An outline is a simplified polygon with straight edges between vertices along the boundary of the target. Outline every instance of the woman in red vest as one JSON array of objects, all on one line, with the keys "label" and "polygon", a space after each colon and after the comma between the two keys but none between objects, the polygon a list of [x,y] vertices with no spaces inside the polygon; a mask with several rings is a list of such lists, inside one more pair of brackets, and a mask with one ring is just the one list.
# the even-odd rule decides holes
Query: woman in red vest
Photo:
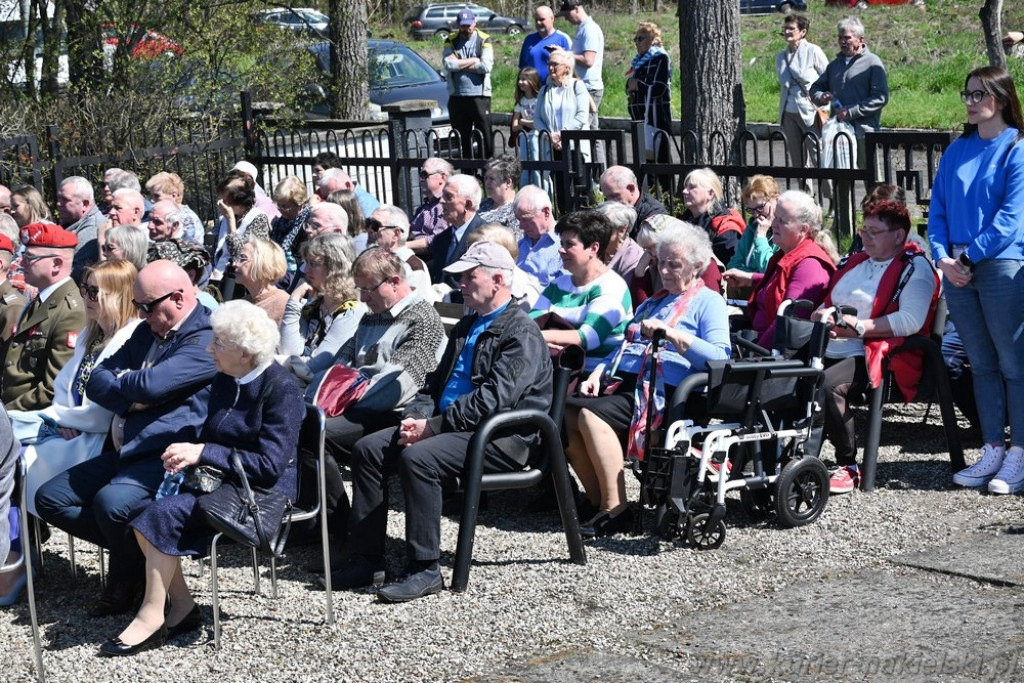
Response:
[{"label": "woman in red vest", "polygon": [[[846,259],[832,278],[823,308],[815,312],[811,318],[820,320],[828,316],[830,307],[851,306],[857,313],[842,316],[842,321],[832,328],[825,361],[824,404],[824,432],[834,447],[838,468],[831,477],[830,489],[833,494],[851,492],[859,483],[853,415],[848,406],[851,399],[880,384],[883,358],[902,343],[904,336],[917,333],[927,334],[931,327],[939,290],[938,274],[916,243],[907,241],[912,224],[905,204],[883,199],[865,208],[863,227],[859,230],[865,250]],[[922,359],[919,353],[902,353],[893,357],[890,364],[898,387],[906,400],[914,398],[922,372]]]},{"label": "woman in red vest", "polygon": [[822,230],[822,211],[810,195],[792,189],[779,196],[771,229],[773,242],[779,249],[770,259],[763,273],[749,273],[734,269],[726,272],[725,277],[730,286],[752,286],[747,309],[749,326],[758,334],[757,344],[771,349],[774,340],[775,318],[779,306],[785,299],[807,299],[817,307],[824,299],[830,279],[835,270],[835,263],[840,259],[829,232]]}]

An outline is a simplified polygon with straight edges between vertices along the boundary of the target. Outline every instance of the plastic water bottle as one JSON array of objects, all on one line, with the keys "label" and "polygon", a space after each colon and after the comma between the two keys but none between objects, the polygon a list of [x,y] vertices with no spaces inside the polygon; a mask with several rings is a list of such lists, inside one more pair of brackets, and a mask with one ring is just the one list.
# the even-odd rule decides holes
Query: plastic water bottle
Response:
[{"label": "plastic water bottle", "polygon": [[184,478],[184,472],[180,471],[174,475],[167,471],[155,497],[158,500],[165,497],[176,495]]}]

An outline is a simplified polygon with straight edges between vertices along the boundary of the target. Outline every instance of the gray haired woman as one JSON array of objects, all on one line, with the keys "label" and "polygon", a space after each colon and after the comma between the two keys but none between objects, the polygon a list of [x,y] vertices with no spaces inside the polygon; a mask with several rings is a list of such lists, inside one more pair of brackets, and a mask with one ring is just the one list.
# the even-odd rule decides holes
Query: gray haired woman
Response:
[{"label": "gray haired woman", "polygon": [[101,251],[101,260],[124,260],[133,264],[140,271],[146,265],[149,242],[148,234],[144,229],[130,225],[122,225],[109,228],[103,233]]},{"label": "gray haired woman", "polygon": [[[236,452],[252,487],[271,488],[295,499],[297,471],[294,461],[304,409],[302,394],[286,370],[272,361],[279,337],[277,327],[262,309],[239,299],[226,303],[211,314],[213,340],[209,348],[219,370],[211,385],[208,415],[196,443],[172,443],[161,456],[167,476],[175,476],[190,466],[203,465],[222,471],[225,481],[234,478],[230,458]],[[195,512],[197,495],[180,490],[134,510],[129,522],[146,560],[147,583],[144,600],[132,622],[117,636],[106,641],[99,650],[102,656],[126,656],[162,646],[167,639],[201,629],[201,613],[184,580],[179,557],[205,555],[214,532]]]},{"label": "gray haired woman", "polygon": [[[707,361],[728,358],[731,348],[727,309],[721,294],[704,285],[701,275],[711,258],[711,243],[701,229],[689,224],[668,225],[657,234],[658,265],[664,289],[639,307],[627,328],[626,339],[618,350],[608,355],[580,386],[579,396],[567,399],[565,417],[569,443],[567,455],[585,491],[586,499],[580,507],[584,535],[597,536],[627,531],[633,528],[633,516],[626,497],[623,463],[626,456],[638,456],[647,450],[646,411],[652,411],[652,425],[656,429],[662,419],[655,406],[646,404],[651,381],[655,383],[655,393],[664,400],[687,375],[703,369]],[[664,332],[665,340],[658,372],[652,375],[650,359],[651,340],[656,332]],[[622,378],[618,388],[604,396],[601,389],[611,377]]]}]

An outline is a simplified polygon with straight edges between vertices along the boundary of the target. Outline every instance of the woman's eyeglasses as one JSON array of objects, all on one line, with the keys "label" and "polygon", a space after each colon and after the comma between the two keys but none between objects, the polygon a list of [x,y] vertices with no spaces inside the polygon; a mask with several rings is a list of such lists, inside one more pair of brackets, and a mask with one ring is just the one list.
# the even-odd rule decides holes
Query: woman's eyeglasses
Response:
[{"label": "woman's eyeglasses", "polygon": [[979,104],[989,93],[983,90],[965,91],[960,91],[960,98],[964,104]]},{"label": "woman's eyeglasses", "polygon": [[434,175],[441,174],[443,171],[437,171],[429,172],[425,170],[420,170],[419,175],[420,180],[425,180]]},{"label": "woman's eyeglasses", "polygon": [[638,43],[642,42],[646,40],[646,36],[640,35],[635,35],[633,39],[633,43]]},{"label": "woman's eyeglasses", "polygon": [[748,210],[755,216],[762,216],[766,215],[765,211],[769,203],[768,201],[765,201],[756,206],[752,207],[748,206]]},{"label": "woman's eyeglasses", "polygon": [[80,295],[94,303],[98,302],[100,289],[96,286],[92,286],[85,284],[79,286]]}]

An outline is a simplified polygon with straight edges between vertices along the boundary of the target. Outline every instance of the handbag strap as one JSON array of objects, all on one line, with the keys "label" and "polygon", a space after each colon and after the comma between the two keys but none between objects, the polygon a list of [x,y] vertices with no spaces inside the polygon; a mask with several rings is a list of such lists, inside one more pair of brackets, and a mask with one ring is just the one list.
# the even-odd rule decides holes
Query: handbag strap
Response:
[{"label": "handbag strap", "polygon": [[260,546],[265,551],[272,551],[266,531],[263,527],[262,521],[259,514],[259,504],[256,502],[254,494],[250,486],[239,456],[236,449],[232,449],[230,458],[232,466],[240,481],[242,487],[244,502],[249,510],[253,520],[255,529]]},{"label": "handbag strap", "polygon": [[795,55],[795,52],[787,54],[787,68],[789,69],[791,77],[811,103],[814,106],[816,106],[807,89],[804,84],[794,78],[792,66],[792,60]]}]

